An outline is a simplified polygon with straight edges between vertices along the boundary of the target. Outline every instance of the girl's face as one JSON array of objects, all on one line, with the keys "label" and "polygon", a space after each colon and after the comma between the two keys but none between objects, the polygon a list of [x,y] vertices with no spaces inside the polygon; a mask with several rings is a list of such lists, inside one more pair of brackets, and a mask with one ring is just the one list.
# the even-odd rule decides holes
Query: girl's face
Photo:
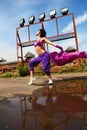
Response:
[{"label": "girl's face", "polygon": [[40,35],[40,31],[37,31],[36,36],[39,36]]}]

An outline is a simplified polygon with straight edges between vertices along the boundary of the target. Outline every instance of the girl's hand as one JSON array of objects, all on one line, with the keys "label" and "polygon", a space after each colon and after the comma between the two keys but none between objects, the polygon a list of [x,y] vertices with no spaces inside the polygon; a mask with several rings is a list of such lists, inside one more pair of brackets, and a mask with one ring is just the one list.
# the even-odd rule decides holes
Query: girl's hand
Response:
[{"label": "girl's hand", "polygon": [[56,44],[56,48],[58,48],[62,51],[60,52],[63,52],[63,48],[61,46],[57,45]]}]

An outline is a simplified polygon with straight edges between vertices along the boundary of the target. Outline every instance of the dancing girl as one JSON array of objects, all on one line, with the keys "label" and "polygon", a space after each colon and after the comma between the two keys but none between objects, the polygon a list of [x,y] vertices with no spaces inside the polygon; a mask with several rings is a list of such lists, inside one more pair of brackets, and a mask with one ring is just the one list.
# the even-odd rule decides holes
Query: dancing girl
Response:
[{"label": "dancing girl", "polygon": [[[41,29],[39,30],[38,30],[36,34],[37,38],[37,40],[35,44],[34,44],[36,52],[38,56],[29,62],[30,76],[30,80],[28,84],[30,85],[33,84],[34,80],[35,80],[34,73],[34,67],[38,65],[40,62],[42,65],[43,71],[45,72],[47,76],[49,81],[48,80],[48,84],[52,84],[53,82],[50,71],[51,66],[50,65],[50,60],[55,64],[59,66],[64,65],[68,63],[73,61],[74,60],[78,58],[87,58],[87,54],[84,52],[71,52],[73,53],[64,52],[62,47],[58,45],[57,45],[49,40],[48,40],[46,36],[46,32],[45,29]],[[45,48],[45,44],[48,44],[53,46],[59,49],[60,49],[60,50],[59,54],[58,52],[53,52],[49,53]]]}]

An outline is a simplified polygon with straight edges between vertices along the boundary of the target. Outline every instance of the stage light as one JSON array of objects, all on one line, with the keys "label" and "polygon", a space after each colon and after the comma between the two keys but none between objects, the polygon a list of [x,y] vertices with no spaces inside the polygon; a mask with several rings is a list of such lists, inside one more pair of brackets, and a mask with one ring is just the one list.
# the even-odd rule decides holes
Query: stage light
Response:
[{"label": "stage light", "polygon": [[51,10],[49,13],[50,18],[55,18],[56,14],[56,10],[54,9],[55,10]]},{"label": "stage light", "polygon": [[39,21],[43,21],[45,18],[45,13],[43,13],[39,15]]},{"label": "stage light", "polygon": [[23,17],[19,22],[20,27],[23,27],[25,22],[25,19]]},{"label": "stage light", "polygon": [[33,24],[35,20],[35,16],[32,16],[30,17],[28,22],[30,23],[28,24]]},{"label": "stage light", "polygon": [[62,8],[61,11],[62,15],[67,15],[68,13],[68,8]]}]

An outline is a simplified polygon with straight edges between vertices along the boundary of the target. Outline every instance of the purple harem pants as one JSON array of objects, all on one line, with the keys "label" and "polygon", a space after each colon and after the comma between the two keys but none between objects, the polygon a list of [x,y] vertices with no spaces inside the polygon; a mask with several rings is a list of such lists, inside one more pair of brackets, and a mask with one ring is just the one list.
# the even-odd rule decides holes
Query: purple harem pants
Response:
[{"label": "purple harem pants", "polygon": [[42,63],[42,67],[44,72],[49,76],[50,76],[50,56],[48,52],[45,52],[45,53],[35,58],[29,62],[29,65],[30,71],[34,71],[34,67],[38,65],[40,63]]}]

